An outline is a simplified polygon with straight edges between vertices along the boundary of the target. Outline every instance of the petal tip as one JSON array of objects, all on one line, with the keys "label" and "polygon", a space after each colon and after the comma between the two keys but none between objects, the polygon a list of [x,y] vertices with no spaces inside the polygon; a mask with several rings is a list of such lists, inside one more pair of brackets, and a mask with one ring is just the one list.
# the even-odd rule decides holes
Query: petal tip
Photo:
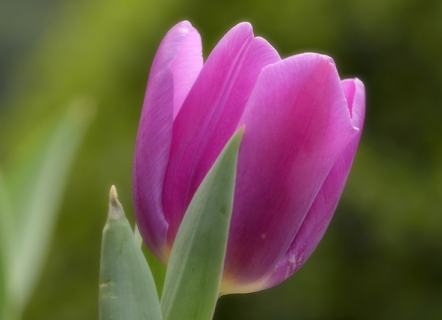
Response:
[{"label": "petal tip", "polygon": [[321,55],[322,58],[329,62],[332,66],[336,67],[336,63],[335,63],[334,59],[327,55]]},{"label": "petal tip", "polygon": [[195,32],[199,34],[198,32],[188,20],[185,20],[178,23],[171,28],[171,30],[179,30],[185,34],[186,34],[190,32]]},{"label": "petal tip", "polygon": [[176,26],[184,27],[193,28],[192,24],[187,20],[184,20],[180,22],[175,25]]},{"label": "petal tip", "polygon": [[248,22],[240,22],[235,26],[231,29],[236,29],[246,33],[250,33],[253,37],[253,29],[252,25]]}]

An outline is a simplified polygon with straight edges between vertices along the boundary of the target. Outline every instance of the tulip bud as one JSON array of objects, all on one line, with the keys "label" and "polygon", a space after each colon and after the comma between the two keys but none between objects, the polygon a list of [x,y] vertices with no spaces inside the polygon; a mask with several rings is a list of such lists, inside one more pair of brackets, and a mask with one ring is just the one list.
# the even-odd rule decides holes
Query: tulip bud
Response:
[{"label": "tulip bud", "polygon": [[149,248],[163,263],[167,263],[177,233],[184,215],[196,191],[231,136],[242,126],[246,128],[239,152],[232,214],[220,294],[261,290],[278,284],[299,269],[311,254],[326,230],[343,190],[361,135],[365,110],[365,93],[363,83],[357,79],[340,80],[335,64],[330,57],[313,53],[305,53],[281,59],[275,49],[265,40],[254,36],[250,23],[242,23],[234,27],[222,38],[203,65],[200,36],[188,21],[184,21],[173,27],[166,35],[159,47],[150,72],[136,143],[133,176],[133,189],[136,218],[142,237]]}]

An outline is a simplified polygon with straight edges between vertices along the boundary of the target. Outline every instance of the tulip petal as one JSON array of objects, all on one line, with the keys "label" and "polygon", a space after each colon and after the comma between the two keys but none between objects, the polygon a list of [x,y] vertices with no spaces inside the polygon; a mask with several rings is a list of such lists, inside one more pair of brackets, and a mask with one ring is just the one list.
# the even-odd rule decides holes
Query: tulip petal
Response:
[{"label": "tulip petal", "polygon": [[203,65],[202,49],[201,38],[197,30],[189,26],[186,38],[180,49],[175,59],[170,66],[174,79],[174,107],[173,118],[175,119],[182,105],[197,77]]},{"label": "tulip petal", "polygon": [[352,125],[359,130],[357,134],[342,152],[327,177],[303,222],[303,223],[289,249],[268,277],[252,285],[245,290],[251,292],[265,289],[274,286],[278,284],[286,279],[300,268],[310,256],[318,244],[325,232],[329,224],[342,193],[349,173],[351,168],[361,135],[363,126],[365,111],[365,91],[363,83],[357,79],[348,79],[341,82],[348,103],[348,107],[352,117]]},{"label": "tulip petal", "polygon": [[236,130],[237,125],[260,71],[263,67],[280,59],[275,49],[262,38],[254,38],[251,25],[247,23],[242,23],[230,30],[218,44],[210,55],[188,95],[174,123],[170,158],[165,181],[163,195],[163,205],[165,214],[169,223],[168,246],[171,247],[179,226],[186,210],[196,190],[227,142]]},{"label": "tulip petal", "polygon": [[243,292],[244,288],[258,282],[271,272],[289,248],[317,194],[341,152],[356,135],[358,130],[354,128],[351,122],[350,114],[335,65],[330,58],[316,54],[303,54],[290,57],[263,69],[239,123],[246,128],[239,155],[237,182],[232,220],[223,279],[222,293]]},{"label": "tulip petal", "polygon": [[163,262],[167,262],[166,237],[168,224],[164,216],[162,204],[162,197],[163,183],[169,157],[172,135],[173,117],[179,112],[181,105],[198,74],[202,66],[202,53],[200,36],[188,21],[183,21],[174,26],[166,35],[160,45],[151,68],[142,112],[138,130],[135,152],[133,175],[133,196],[136,216],[142,237],[153,253]]}]

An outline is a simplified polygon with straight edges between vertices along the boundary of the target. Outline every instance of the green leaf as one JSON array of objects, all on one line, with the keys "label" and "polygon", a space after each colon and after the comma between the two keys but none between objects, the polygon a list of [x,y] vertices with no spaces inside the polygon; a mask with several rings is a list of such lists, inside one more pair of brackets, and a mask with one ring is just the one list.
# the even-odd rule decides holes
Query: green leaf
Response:
[{"label": "green leaf", "polygon": [[164,320],[208,320],[212,318],[219,292],[230,224],[233,202],[238,152],[244,129],[242,128],[233,135],[204,179],[194,196],[186,212],[177,234],[171,253],[161,300],[161,306]]},{"label": "green leaf", "polygon": [[7,263],[11,258],[11,245],[13,233],[12,225],[11,221],[12,215],[9,196],[4,179],[3,175],[0,169],[0,320],[4,318],[6,319],[6,315],[7,315],[5,310],[8,303],[7,298],[7,276],[6,272],[7,268]]},{"label": "green leaf", "polygon": [[161,297],[164,284],[167,267],[160,261],[155,257],[147,247],[147,246],[143,245],[142,248],[147,261],[150,267],[152,274],[154,278],[158,294],[159,297],[160,295]]},{"label": "green leaf", "polygon": [[135,223],[135,228],[134,235],[137,242],[141,247],[141,248],[149,266],[154,279],[157,291],[159,296],[161,296],[163,286],[166,272],[166,266],[155,257],[145,245],[143,245],[143,241],[137,225]]},{"label": "green leaf", "polygon": [[137,226],[137,224],[135,224],[134,231],[134,236],[137,244],[141,247],[141,246],[143,242],[141,235]]},{"label": "green leaf", "polygon": [[3,175],[1,168],[0,170],[0,266],[3,270],[6,261],[9,261],[11,252],[11,242],[13,234],[12,214],[9,195]]},{"label": "green leaf", "polygon": [[140,320],[144,319],[153,320],[161,320],[161,314],[159,301],[153,277],[136,238],[125,215],[122,207],[117,198],[115,187],[111,187],[108,218],[103,231],[101,254],[99,293],[99,320]]},{"label": "green leaf", "polygon": [[9,247],[8,244],[12,235],[12,229],[11,231],[12,224],[11,220],[12,214],[10,204],[9,192],[8,191],[6,185],[1,168],[0,169],[0,256],[3,257],[7,260],[8,250]]},{"label": "green leaf", "polygon": [[11,205],[14,215],[11,228],[14,230],[13,239],[9,242],[10,246],[11,258],[7,266],[8,280],[8,293],[13,308],[17,314],[21,312],[35,286],[41,271],[56,220],[56,216],[67,180],[74,156],[92,118],[91,110],[96,110],[87,101],[75,100],[68,111],[62,115],[45,135],[25,146],[17,159],[11,163],[10,167],[6,168],[9,175],[6,178],[11,199]]},{"label": "green leaf", "polygon": [[159,296],[161,296],[162,290],[164,283],[166,271],[166,266],[155,257],[145,245],[143,245],[143,241],[137,225],[135,223],[134,234],[135,238],[141,249],[146,259],[151,271],[152,275],[154,279],[157,291]]}]

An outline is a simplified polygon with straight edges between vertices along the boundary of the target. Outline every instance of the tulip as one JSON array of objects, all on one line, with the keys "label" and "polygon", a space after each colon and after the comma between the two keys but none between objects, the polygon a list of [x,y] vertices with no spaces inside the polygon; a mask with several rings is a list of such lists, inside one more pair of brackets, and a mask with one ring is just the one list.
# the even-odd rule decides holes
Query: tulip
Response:
[{"label": "tulip", "polygon": [[298,270],[310,256],[325,232],[342,193],[360,139],[365,113],[365,93],[363,83],[357,79],[340,80],[335,64],[330,57],[313,53],[300,54],[281,59],[276,50],[263,38],[254,37],[251,24],[240,23],[229,31],[216,46],[203,65],[200,35],[188,21],[177,23],[166,35],[158,49],[151,68],[136,141],[133,176],[133,196],[137,223],[144,241],[155,256],[166,264],[181,221],[195,192],[227,142],[237,129],[244,126],[245,131],[239,152],[233,208],[220,294],[258,291],[278,284]]}]

